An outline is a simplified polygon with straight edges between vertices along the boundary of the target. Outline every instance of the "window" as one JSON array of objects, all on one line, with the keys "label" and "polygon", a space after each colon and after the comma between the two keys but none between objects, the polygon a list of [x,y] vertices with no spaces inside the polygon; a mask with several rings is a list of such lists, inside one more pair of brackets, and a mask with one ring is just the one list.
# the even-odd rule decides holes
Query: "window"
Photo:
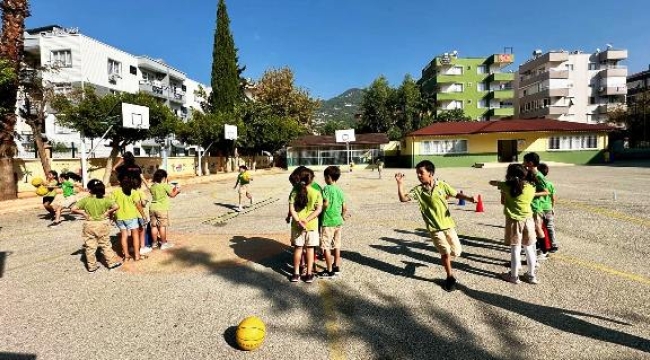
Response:
[{"label": "window", "polygon": [[484,74],[488,72],[488,69],[486,65],[479,65],[481,66],[477,66],[477,74]]},{"label": "window", "polygon": [[463,109],[463,101],[461,100],[454,100],[453,102],[452,100],[450,107],[447,108],[449,109]]},{"label": "window", "polygon": [[597,140],[597,136],[593,134],[588,135],[566,136],[561,136],[553,137],[549,138],[548,147],[549,150],[586,150],[597,149],[598,144]]},{"label": "window", "polygon": [[50,59],[51,65],[64,68],[68,68],[72,67],[72,63],[71,50],[56,50],[51,52],[51,57]]},{"label": "window", "polygon": [[444,154],[463,153],[467,153],[467,140],[462,140],[458,139],[456,140],[446,140],[424,141],[420,143],[420,153],[423,155]]},{"label": "window", "polygon": [[53,90],[54,94],[59,95],[67,95],[71,93],[72,91],[72,84],[70,83],[58,83],[54,85]]},{"label": "window", "polygon": [[574,69],[574,65],[572,64],[565,64],[566,69],[569,71],[573,71]]},{"label": "window", "polygon": [[137,75],[137,68],[134,66],[130,66],[130,74],[135,75]]},{"label": "window", "polygon": [[482,100],[479,100],[477,104],[477,108],[486,108],[487,106],[487,101],[484,99],[480,99]]},{"label": "window", "polygon": [[592,63],[591,61],[588,65],[588,69],[591,70],[598,70],[598,64],[596,63]]},{"label": "window", "polygon": [[477,83],[477,91],[486,91],[486,84],[484,83],[481,82]]},{"label": "window", "polygon": [[115,60],[109,58],[108,61],[108,73],[109,75],[113,74],[117,75],[121,75],[122,71],[122,64],[119,62]]},{"label": "window", "polygon": [[596,98],[592,96],[593,97],[589,97],[589,104],[591,105],[595,105],[596,103]]}]

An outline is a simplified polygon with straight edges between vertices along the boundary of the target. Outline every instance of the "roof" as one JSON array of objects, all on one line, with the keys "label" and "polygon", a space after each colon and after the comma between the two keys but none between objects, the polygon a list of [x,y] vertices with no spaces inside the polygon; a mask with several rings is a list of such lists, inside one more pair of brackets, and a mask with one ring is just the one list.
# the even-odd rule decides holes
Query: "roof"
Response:
[{"label": "roof", "polygon": [[627,78],[627,82],[635,81],[637,80],[641,80],[650,77],[650,69],[644,71],[638,72],[628,76]]},{"label": "roof", "polygon": [[417,136],[462,135],[492,133],[519,132],[553,132],[557,131],[574,132],[597,131],[612,131],[616,128],[607,124],[589,124],[548,119],[508,119],[504,120],[485,121],[481,122],[475,121],[436,123],[408,134],[408,136]]},{"label": "roof", "polygon": [[[290,142],[288,146],[291,147],[328,146],[339,146],[344,147],[346,143],[337,143],[334,135],[306,135]],[[390,142],[386,133],[367,133],[365,134],[355,134],[355,141],[350,142],[350,144],[361,145],[373,145],[386,144]]]}]

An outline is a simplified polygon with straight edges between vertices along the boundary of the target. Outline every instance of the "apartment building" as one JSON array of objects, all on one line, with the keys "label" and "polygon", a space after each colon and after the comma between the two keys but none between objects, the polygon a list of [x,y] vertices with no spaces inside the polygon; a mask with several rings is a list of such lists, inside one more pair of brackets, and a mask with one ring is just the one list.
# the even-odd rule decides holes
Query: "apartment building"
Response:
[{"label": "apartment building", "polygon": [[514,98],[513,84],[514,73],[503,70],[514,62],[514,55],[511,51],[484,57],[459,57],[457,50],[435,57],[422,71],[421,78],[418,83],[424,96],[428,97],[436,106],[438,112],[446,110],[462,109],[466,115],[475,120],[488,120],[512,116],[514,112],[513,104]]},{"label": "apartment building", "polygon": [[[628,76],[627,81],[627,86],[628,90],[627,101],[628,106],[632,108],[640,104],[646,103],[650,97],[650,94],[647,94],[650,91],[650,65],[648,70],[639,72]],[[643,102],[640,98],[644,92],[647,95]]]},{"label": "apartment building", "polygon": [[533,52],[532,58],[520,65],[515,83],[517,95],[515,110],[515,117],[525,119],[544,118],[585,123],[599,123],[606,122],[608,113],[619,107],[624,107],[626,102],[627,87],[626,83],[627,67],[621,63],[628,58],[627,50],[613,49],[609,44],[605,51],[598,50],[593,53],[585,53],[581,51],[551,51],[544,53],[540,50]]},{"label": "apartment building", "polygon": [[[201,100],[193,93],[200,86],[209,91],[207,87],[194,80],[188,79],[185,73],[167,64],[163,61],[145,56],[136,56],[82,34],[76,28],[64,28],[57,25],[26,30],[25,45],[26,58],[36,66],[48,65],[56,66],[57,70],[43,73],[43,80],[53,84],[55,93],[68,93],[74,88],[92,86],[98,94],[125,92],[131,93],[142,92],[148,93],[167,105],[180,118],[187,119],[191,108],[200,109]],[[51,114],[46,119],[45,133],[49,140],[78,148],[81,140],[80,134],[57,124],[55,115]],[[146,141],[133,146],[133,151],[138,155],[157,154],[161,145],[154,141]],[[30,146],[31,129],[20,118],[16,128],[26,144]],[[107,147],[99,146],[95,155],[104,156],[110,151]],[[97,139],[87,139],[87,146],[95,146]]]}]

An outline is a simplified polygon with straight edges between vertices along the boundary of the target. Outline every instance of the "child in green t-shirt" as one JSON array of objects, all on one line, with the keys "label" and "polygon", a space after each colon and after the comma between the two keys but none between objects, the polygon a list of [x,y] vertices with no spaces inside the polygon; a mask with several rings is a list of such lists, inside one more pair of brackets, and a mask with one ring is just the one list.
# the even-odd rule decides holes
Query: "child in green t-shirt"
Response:
[{"label": "child in green t-shirt", "polygon": [[250,201],[251,207],[253,203],[253,196],[249,190],[249,185],[252,180],[252,177],[248,170],[246,165],[239,165],[239,172],[236,183],[234,187],[236,190],[239,185],[238,194],[239,192],[239,204],[236,210],[240,212],[243,210],[242,203],[242,197],[245,195]]},{"label": "child in green t-shirt", "polygon": [[539,199],[539,214],[542,218],[543,226],[547,229],[550,245],[549,253],[554,253],[558,251],[559,247],[556,238],[554,215],[555,217],[554,207],[556,199],[556,191],[553,183],[546,178],[549,172],[549,168],[547,164],[541,162],[538,167],[539,172],[543,174],[546,179],[545,184],[545,191],[540,194]]},{"label": "child in green t-shirt", "polygon": [[[140,230],[139,218],[143,217],[143,209],[141,203],[140,193],[134,188],[135,186],[133,178],[126,176],[121,179],[120,184],[120,188],[116,189],[110,194],[110,198],[114,200],[120,208],[115,212],[116,224],[120,231],[120,239],[124,260],[129,261],[134,259],[138,261],[147,257],[140,254],[140,239],[139,228]],[[134,255],[132,258],[129,253],[129,246],[128,242],[129,236],[131,237]]]},{"label": "child in green t-shirt", "polygon": [[505,181],[490,180],[490,185],[497,186],[501,192],[505,218],[505,244],[511,246],[511,271],[502,274],[500,278],[515,284],[519,284],[519,271],[521,264],[521,249],[523,244],[527,260],[528,271],[525,278],[527,282],[534,284],[538,283],[535,272],[537,259],[535,245],[535,228],[531,206],[535,193],[535,187],[527,181],[528,173],[527,169],[521,164],[512,164],[508,166]]},{"label": "child in green t-shirt", "polygon": [[[324,174],[325,181],[327,185],[323,188],[323,204],[320,246],[324,253],[327,268],[318,274],[319,277],[330,278],[340,273],[341,257],[342,228],[347,210],[343,191],[336,183],[340,177],[341,173],[339,166],[330,166],[325,169]],[[332,259],[332,250],[334,254]]]},{"label": "child in green t-shirt", "polygon": [[59,179],[61,190],[61,196],[57,196],[52,204],[55,211],[55,217],[53,222],[50,227],[61,225],[61,214],[64,209],[70,209],[73,204],[77,201],[77,193],[80,186],[78,182],[82,180],[80,175],[70,172],[65,172],[60,174]]},{"label": "child in green t-shirt", "polygon": [[165,250],[173,247],[173,244],[169,243],[167,237],[167,229],[170,225],[169,217],[170,205],[170,198],[176,197],[180,192],[180,187],[170,185],[167,181],[167,172],[162,169],[157,169],[153,176],[153,183],[150,187],[152,198],[149,212],[152,242],[159,240],[161,250]]}]

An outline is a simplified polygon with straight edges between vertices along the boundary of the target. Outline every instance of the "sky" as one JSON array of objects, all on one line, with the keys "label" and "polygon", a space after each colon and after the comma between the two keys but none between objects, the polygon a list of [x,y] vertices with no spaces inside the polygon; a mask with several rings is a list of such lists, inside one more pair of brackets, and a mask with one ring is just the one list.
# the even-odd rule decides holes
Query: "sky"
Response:
[{"label": "sky", "polygon": [[[226,0],[236,46],[239,50],[240,64],[247,67],[244,76],[257,80],[267,69],[288,66],[294,71],[297,85],[309,90],[313,97],[328,99],[354,87],[366,87],[381,74],[397,87],[407,73],[418,79],[422,70],[435,56],[456,50],[460,57],[486,56],[504,51],[504,47],[513,47],[516,61],[511,69],[530,58],[533,50],[581,50],[587,52],[604,49],[609,42],[615,48],[628,49],[628,74],[648,69],[650,62],[650,32],[648,26],[649,0],[561,0],[547,0],[536,3],[518,0],[447,0]],[[65,27],[78,27],[81,33],[133,54],[161,58],[193,79],[209,85],[210,79],[217,0],[110,0],[30,0],[31,15],[25,23],[28,28],[55,24]]]}]

